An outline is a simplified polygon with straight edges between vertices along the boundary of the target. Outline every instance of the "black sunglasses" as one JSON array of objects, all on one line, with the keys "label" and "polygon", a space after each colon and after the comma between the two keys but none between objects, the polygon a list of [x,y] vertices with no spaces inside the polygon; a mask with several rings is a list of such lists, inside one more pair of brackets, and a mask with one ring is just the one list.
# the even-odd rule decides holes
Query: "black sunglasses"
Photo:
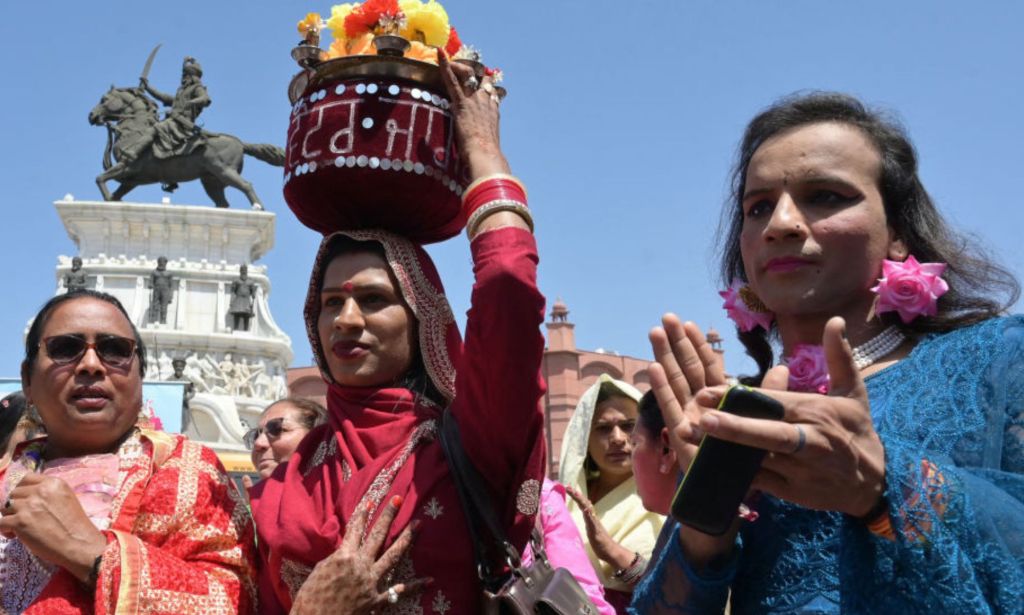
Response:
[{"label": "black sunglasses", "polygon": [[111,367],[124,367],[130,364],[134,356],[136,344],[135,340],[115,335],[107,334],[98,335],[94,342],[87,341],[83,336],[76,334],[65,334],[47,337],[40,343],[45,349],[47,355],[57,366],[78,362],[90,348],[94,350],[101,362]]},{"label": "black sunglasses", "polygon": [[253,449],[255,442],[262,433],[266,433],[268,439],[278,439],[284,432],[284,422],[286,417],[280,417],[270,420],[262,427],[257,427],[249,429],[243,436],[243,442],[249,450]]}]

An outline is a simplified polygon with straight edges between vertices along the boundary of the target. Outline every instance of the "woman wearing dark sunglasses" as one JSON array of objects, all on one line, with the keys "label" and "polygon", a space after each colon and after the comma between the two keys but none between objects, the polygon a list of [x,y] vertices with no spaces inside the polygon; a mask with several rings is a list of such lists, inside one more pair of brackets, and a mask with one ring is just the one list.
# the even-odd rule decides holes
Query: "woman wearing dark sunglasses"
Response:
[{"label": "woman wearing dark sunglasses", "polygon": [[36,407],[47,429],[47,435],[19,446],[10,465],[0,472],[0,612],[36,613],[109,612],[117,611],[198,613],[253,611],[253,527],[248,515],[236,513],[241,503],[213,452],[180,436],[140,429],[136,424],[141,410],[146,354],[141,338],[120,303],[110,295],[86,290],[53,297],[37,314],[27,336],[21,383],[27,400]]},{"label": "woman wearing dark sunglasses", "polygon": [[248,431],[245,435],[244,439],[251,452],[252,461],[261,479],[265,479],[271,475],[279,464],[286,462],[299,445],[306,434],[313,428],[326,422],[326,410],[317,402],[307,399],[295,397],[287,397],[274,402],[265,409],[260,418],[259,426]]}]

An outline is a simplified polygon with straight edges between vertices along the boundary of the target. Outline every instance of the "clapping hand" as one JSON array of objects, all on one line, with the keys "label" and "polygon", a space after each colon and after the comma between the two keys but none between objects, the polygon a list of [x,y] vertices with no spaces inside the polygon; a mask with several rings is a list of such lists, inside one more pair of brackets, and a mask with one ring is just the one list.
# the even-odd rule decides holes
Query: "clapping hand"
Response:
[{"label": "clapping hand", "polygon": [[693,402],[696,393],[708,386],[723,385],[725,381],[724,371],[718,356],[714,351],[697,325],[691,322],[682,323],[675,314],[667,314],[662,318],[663,326],[652,329],[649,336],[656,361],[648,367],[652,388],[667,426],[671,445],[676,453],[681,470],[685,470],[696,451],[701,433],[694,428],[700,420],[700,410]]},{"label": "clapping hand", "polygon": [[[746,418],[714,410],[724,392],[724,386],[703,391],[696,397],[701,413],[699,428],[717,438],[769,450],[752,487],[783,499],[811,509],[839,511],[858,517],[864,516],[876,506],[884,490],[885,480],[885,462],[884,447],[873,425],[865,385],[854,362],[851,348],[845,337],[845,321],[837,317],[829,320],[824,330],[823,343],[830,379],[829,395],[771,390],[761,391],[782,402],[785,412],[783,421]],[[768,375],[774,380],[783,380],[789,376],[785,367],[775,367]]]}]

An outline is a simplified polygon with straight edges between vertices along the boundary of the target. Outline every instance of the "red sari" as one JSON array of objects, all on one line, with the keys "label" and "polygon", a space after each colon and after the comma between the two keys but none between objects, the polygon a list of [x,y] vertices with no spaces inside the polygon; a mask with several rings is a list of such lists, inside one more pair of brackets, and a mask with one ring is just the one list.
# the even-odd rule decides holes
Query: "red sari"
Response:
[{"label": "red sari", "polygon": [[[387,585],[428,575],[435,581],[421,593],[380,609],[381,613],[479,614],[481,592],[466,523],[435,429],[443,408],[401,388],[349,388],[330,382],[316,328],[325,254],[330,238],[324,239],[314,267],[306,309],[307,328],[314,351],[328,385],[329,423],[308,434],[293,457],[253,490],[252,498],[260,546],[260,611],[266,613],[285,613],[312,567],[339,547],[347,523],[357,506],[369,506],[377,512],[394,494],[404,497],[385,544],[390,544],[414,518],[422,522],[411,550],[384,581]],[[512,541],[522,550],[533,526],[544,468],[543,414],[539,404],[544,388],[539,372],[545,342],[538,329],[543,321],[544,300],[536,286],[536,249],[532,234],[520,229],[504,228],[479,235],[471,244],[476,278],[468,317],[465,347],[461,345],[453,316],[432,263],[422,248],[387,232],[345,232],[355,240],[379,242],[419,326],[419,349],[428,374],[458,420],[467,453],[490,483],[492,499],[503,514]]]},{"label": "red sari", "polygon": [[[24,613],[29,615],[106,613],[229,614],[255,611],[254,531],[251,517],[239,491],[232,485],[214,452],[179,435],[135,430],[119,448],[119,486],[111,504],[109,529],[104,531],[109,545],[104,551],[95,592],[86,590],[76,577],[58,567]],[[40,444],[34,441],[19,452]],[[4,480],[6,471],[0,471],[0,480]]]}]

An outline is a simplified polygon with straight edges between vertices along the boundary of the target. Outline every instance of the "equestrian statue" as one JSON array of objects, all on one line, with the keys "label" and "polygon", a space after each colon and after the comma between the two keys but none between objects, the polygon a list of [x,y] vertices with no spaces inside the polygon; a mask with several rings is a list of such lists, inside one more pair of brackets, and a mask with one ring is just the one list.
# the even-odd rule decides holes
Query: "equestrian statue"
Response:
[{"label": "equestrian statue", "polygon": [[[137,88],[110,88],[88,115],[90,124],[107,126],[108,138],[103,159],[104,172],[95,179],[104,200],[119,201],[138,185],[160,183],[165,191],[171,192],[182,182],[199,179],[207,193],[217,207],[230,207],[223,191],[229,186],[244,192],[253,209],[264,209],[251,184],[241,176],[244,155],[248,154],[274,166],[284,166],[283,148],[267,144],[248,144],[231,135],[209,132],[196,125],[197,116],[212,102],[201,80],[203,70],[194,58],[186,57],[183,62],[181,84],[173,96],[156,90],[148,83],[148,74],[160,45],[156,45],[147,60]],[[112,194],[105,183],[112,180],[120,183]],[[161,120],[158,103],[169,108]]]}]

